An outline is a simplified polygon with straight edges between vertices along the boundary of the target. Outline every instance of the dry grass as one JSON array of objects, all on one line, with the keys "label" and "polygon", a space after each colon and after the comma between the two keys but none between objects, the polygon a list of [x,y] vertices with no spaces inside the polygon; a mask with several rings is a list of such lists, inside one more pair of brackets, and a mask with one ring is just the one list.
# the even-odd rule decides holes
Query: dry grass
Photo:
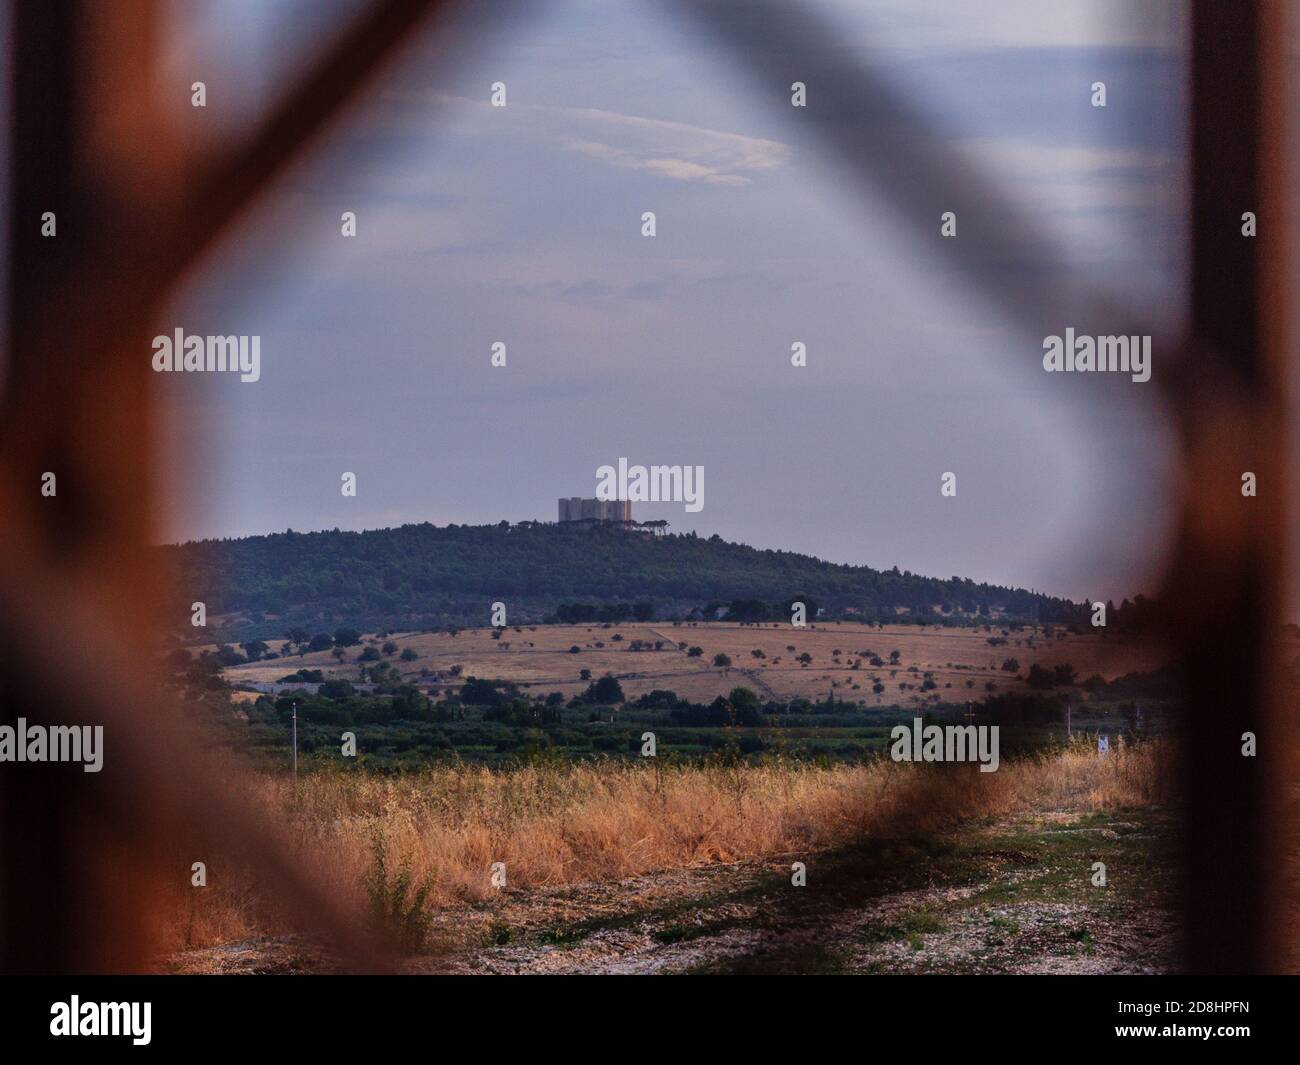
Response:
[{"label": "dry grass", "polygon": [[[415,882],[429,882],[434,907],[459,905],[491,894],[490,866],[504,861],[510,890],[524,890],[633,876],[681,867],[814,852],[868,836],[931,831],[973,819],[1031,810],[1108,810],[1164,801],[1171,749],[1163,742],[1116,749],[1103,759],[1084,746],[1048,757],[1007,762],[994,774],[979,773],[974,766],[917,765],[878,761],[853,766],[821,767],[793,763],[667,767],[623,763],[496,770],[484,767],[438,767],[396,778],[345,772],[312,774],[294,787],[285,778],[259,777],[252,782],[270,816],[289,825],[303,856],[336,891],[355,898],[359,919],[367,912],[362,882],[370,866],[374,841],[382,840],[392,865],[408,863]],[[283,916],[269,912],[236,865],[212,862],[212,887],[177,900],[170,946],[200,946],[288,930]]]},{"label": "dry grass", "polygon": [[[422,668],[437,672],[460,666],[464,675],[508,680],[533,688],[533,693],[559,691],[569,698],[588,686],[578,675],[584,667],[595,677],[608,672],[620,678],[630,699],[660,687],[703,703],[741,684],[767,697],[823,699],[834,688],[838,697],[886,706],[900,698],[897,682],[920,679],[908,673],[909,666],[933,674],[941,694],[954,698],[985,695],[985,683],[993,683],[997,692],[1026,689],[1022,681],[1000,667],[1006,658],[1016,658],[1024,675],[1032,664],[1074,664],[1081,679],[1097,673],[1109,680],[1132,671],[1151,670],[1167,661],[1164,651],[1150,642],[1092,635],[1066,635],[1049,640],[1026,630],[1009,635],[1006,646],[990,646],[987,640],[1001,630],[886,625],[883,629],[852,622],[824,622],[799,630],[788,626],[744,627],[724,622],[674,625],[667,623],[522,627],[493,640],[490,629],[464,630],[454,637],[444,632],[395,635],[399,651],[409,648],[419,656],[413,663],[391,660],[408,680],[436,692],[462,683],[447,677],[442,684],[419,676]],[[234,667],[225,672],[230,681],[274,681],[303,667],[357,679],[356,646],[341,665],[327,651]],[[896,648],[902,657],[899,665],[873,668],[860,652],[872,650],[886,661]],[[664,644],[661,651],[629,651],[632,641]],[[887,685],[886,697],[871,695],[871,680],[877,676]],[[714,654],[729,655],[733,668],[713,667]],[[694,658],[677,649],[680,641],[705,652]],[[800,652],[812,655],[812,664],[804,668],[795,659]],[[761,660],[751,656],[755,648],[765,652]]]}]

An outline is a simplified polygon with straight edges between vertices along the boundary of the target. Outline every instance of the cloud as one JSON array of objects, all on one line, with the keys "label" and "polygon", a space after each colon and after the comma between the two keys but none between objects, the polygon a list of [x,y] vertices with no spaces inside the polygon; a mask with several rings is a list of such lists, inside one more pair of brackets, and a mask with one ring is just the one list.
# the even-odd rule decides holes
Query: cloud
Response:
[{"label": "cloud", "polygon": [[1012,136],[963,138],[958,145],[965,150],[982,155],[990,164],[1005,168],[1025,180],[1057,180],[1063,177],[1121,175],[1162,179],[1176,162],[1173,152],[1158,148],[1134,148],[1062,143]]},{"label": "cloud", "polygon": [[617,166],[646,170],[669,179],[727,185],[748,185],[749,179],[742,175],[780,167],[790,156],[790,147],[784,143],[699,127],[683,123],[626,115],[602,109],[552,109],[561,127],[588,129],[588,137],[559,137],[558,146],[585,154]]},{"label": "cloud", "polygon": [[957,147],[974,157],[1003,186],[1022,209],[1048,221],[1062,239],[1061,252],[1078,264],[1102,261],[1139,260],[1160,261],[1166,250],[1160,243],[1153,247],[1154,230],[1172,225],[1175,207],[1185,195],[1185,175],[1179,157],[1170,150],[1055,143],[1019,137],[983,137],[958,140]]},{"label": "cloud", "polygon": [[1184,12],[1181,5],[1171,5],[1165,0],[1067,0],[1049,4],[1036,0],[981,0],[956,5],[950,0],[879,0],[871,6],[845,0],[824,0],[815,6],[836,21],[845,31],[846,39],[877,49],[933,54],[937,51],[968,51],[986,48],[1078,48],[1127,47],[1170,48],[1182,40]]},{"label": "cloud", "polygon": [[513,104],[505,108],[492,108],[489,103],[439,94],[436,102],[444,108],[456,132],[464,134],[510,133],[619,168],[643,171],[669,180],[732,187],[749,185],[754,174],[782,166],[790,158],[791,148],[782,142],[669,121],[597,109]]},{"label": "cloud", "polygon": [[575,139],[557,141],[558,146],[566,150],[576,152],[620,168],[645,170],[670,179],[684,181],[702,181],[710,184],[740,186],[749,184],[750,180],[740,175],[727,173],[716,167],[678,158],[648,158],[629,150],[602,143]]}]

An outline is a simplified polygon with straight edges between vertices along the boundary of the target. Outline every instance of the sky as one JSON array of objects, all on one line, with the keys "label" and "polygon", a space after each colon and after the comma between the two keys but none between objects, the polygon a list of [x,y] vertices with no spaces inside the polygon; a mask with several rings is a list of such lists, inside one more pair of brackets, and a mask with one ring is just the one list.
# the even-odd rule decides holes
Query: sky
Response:
[{"label": "sky", "polygon": [[[555,519],[557,497],[594,495],[598,467],[618,462],[703,466],[705,505],[634,504],[634,517],[668,519],[672,528],[845,562],[1023,586],[1080,600],[1152,592],[1169,531],[1172,449],[1154,386],[1042,371],[1042,337],[1071,325],[1109,333],[1119,321],[1080,318],[1093,290],[1107,291],[1148,334],[1174,329],[1184,312],[1185,170],[1182,7],[1166,3],[906,1],[806,4],[809,21],[827,31],[818,51],[794,55],[788,33],[768,43],[741,6],[722,17],[745,43],[738,52],[679,4],[611,1],[496,5],[449,22],[450,39],[425,35],[384,82],[238,227],[178,299],[160,329],[261,336],[261,380],[170,375],[168,477],[183,503],[162,536],[169,541],[312,529]],[[182,3],[169,66],[186,104],[175,116],[200,141],[236,137],[355,4],[219,2]],[[957,218],[959,250],[939,237],[941,211],[971,200]],[[882,151],[861,130],[889,127],[900,152]],[[790,107],[791,71],[808,85],[808,107]],[[209,106],[188,107],[188,85],[204,79]],[[340,235],[341,212],[356,212],[357,236]],[[489,106],[492,83],[505,82],[507,107]],[[507,344],[507,366],[490,365],[493,342]],[[340,494],[342,473],[357,474],[356,497]],[[807,345],[807,366],[791,366],[792,343]],[[656,236],[641,236],[642,212],[656,213]],[[1095,81],[1107,86],[1107,107],[1090,104]],[[956,473],[957,495],[941,496],[941,476]],[[912,174],[912,148],[934,165]]]}]

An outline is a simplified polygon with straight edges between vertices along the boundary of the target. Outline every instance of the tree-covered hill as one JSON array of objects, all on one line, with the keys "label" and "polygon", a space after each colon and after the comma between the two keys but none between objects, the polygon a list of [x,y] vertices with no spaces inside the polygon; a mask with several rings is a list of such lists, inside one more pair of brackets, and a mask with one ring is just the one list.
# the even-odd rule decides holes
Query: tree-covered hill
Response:
[{"label": "tree-covered hill", "polygon": [[487,624],[492,602],[506,602],[511,623],[542,621],[576,604],[652,603],[655,618],[685,617],[701,609],[711,616],[735,600],[775,604],[803,598],[830,615],[896,621],[903,614],[929,621],[982,621],[999,617],[1061,622],[1086,622],[1082,605],[1020,589],[981,584],[955,577],[943,580],[892,570],[835,564],[788,551],[763,550],[693,534],[656,536],[603,525],[527,523],[436,527],[427,523],[365,532],[322,531],[196,542],[161,548],[176,575],[177,617],[187,617],[191,602],[204,601],[210,618],[226,617],[218,632],[244,636],[280,636],[288,623],[334,622],[368,630]]}]

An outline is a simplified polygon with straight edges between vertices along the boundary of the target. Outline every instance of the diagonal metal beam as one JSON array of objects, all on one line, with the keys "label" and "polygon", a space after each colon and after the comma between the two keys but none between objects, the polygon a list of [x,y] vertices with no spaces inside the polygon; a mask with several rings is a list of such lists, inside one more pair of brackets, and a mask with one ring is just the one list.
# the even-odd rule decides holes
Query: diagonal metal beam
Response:
[{"label": "diagonal metal beam", "polygon": [[193,263],[220,233],[293,164],[299,161],[311,144],[335,122],[392,61],[396,52],[429,18],[458,5],[450,0],[374,0],[369,8],[344,32],[299,82],[283,96],[244,143],[210,165],[182,214],[176,238],[161,253],[154,281],[164,285]]},{"label": "diagonal metal beam", "polygon": [[[669,0],[666,6],[692,18],[732,53],[738,67],[754,82],[759,99],[790,112],[789,88],[796,80],[808,84],[808,102],[794,121],[818,140],[828,156],[863,193],[876,196],[913,228],[918,244],[936,246],[961,280],[1030,334],[1058,332],[1062,319],[1121,334],[1150,332],[1149,320],[1120,291],[1082,290],[1066,268],[1066,255],[1045,226],[1011,197],[997,176],[953,146],[935,116],[922,110],[888,75],[852,52],[828,17],[806,5],[770,0]],[[952,210],[959,217],[959,240],[939,240],[940,214]],[[1107,401],[1136,395],[1132,388],[1115,388]]]},{"label": "diagonal metal beam", "polygon": [[[292,899],[365,968],[374,960],[346,914],[317,888],[236,796],[227,795],[196,742],[172,727],[174,714],[138,683],[150,670],[149,634],[159,583],[150,538],[156,506],[153,489],[158,430],[147,358],[153,313],[188,268],[375,76],[437,3],[433,0],[375,0],[236,150],[205,162],[192,186],[161,136],[166,128],[149,104],[158,52],[158,3],[136,0],[110,12],[85,0],[16,0],[13,6],[10,243],[6,320],[9,368],[0,416],[0,639],[16,653],[0,659],[0,699],[7,713],[37,722],[101,724],[115,749],[113,774],[6,773],[0,780],[0,845],[13,857],[0,871],[0,968],[16,972],[115,971],[149,965],[149,878],[157,873],[156,859],[181,838],[229,838],[232,830],[283,898]],[[98,153],[121,136],[163,158],[140,176],[107,171]],[[58,472],[58,495],[45,499],[38,489],[43,470]],[[59,237],[40,237],[40,214],[57,213]],[[70,641],[78,652],[56,662],[49,654]]]}]

